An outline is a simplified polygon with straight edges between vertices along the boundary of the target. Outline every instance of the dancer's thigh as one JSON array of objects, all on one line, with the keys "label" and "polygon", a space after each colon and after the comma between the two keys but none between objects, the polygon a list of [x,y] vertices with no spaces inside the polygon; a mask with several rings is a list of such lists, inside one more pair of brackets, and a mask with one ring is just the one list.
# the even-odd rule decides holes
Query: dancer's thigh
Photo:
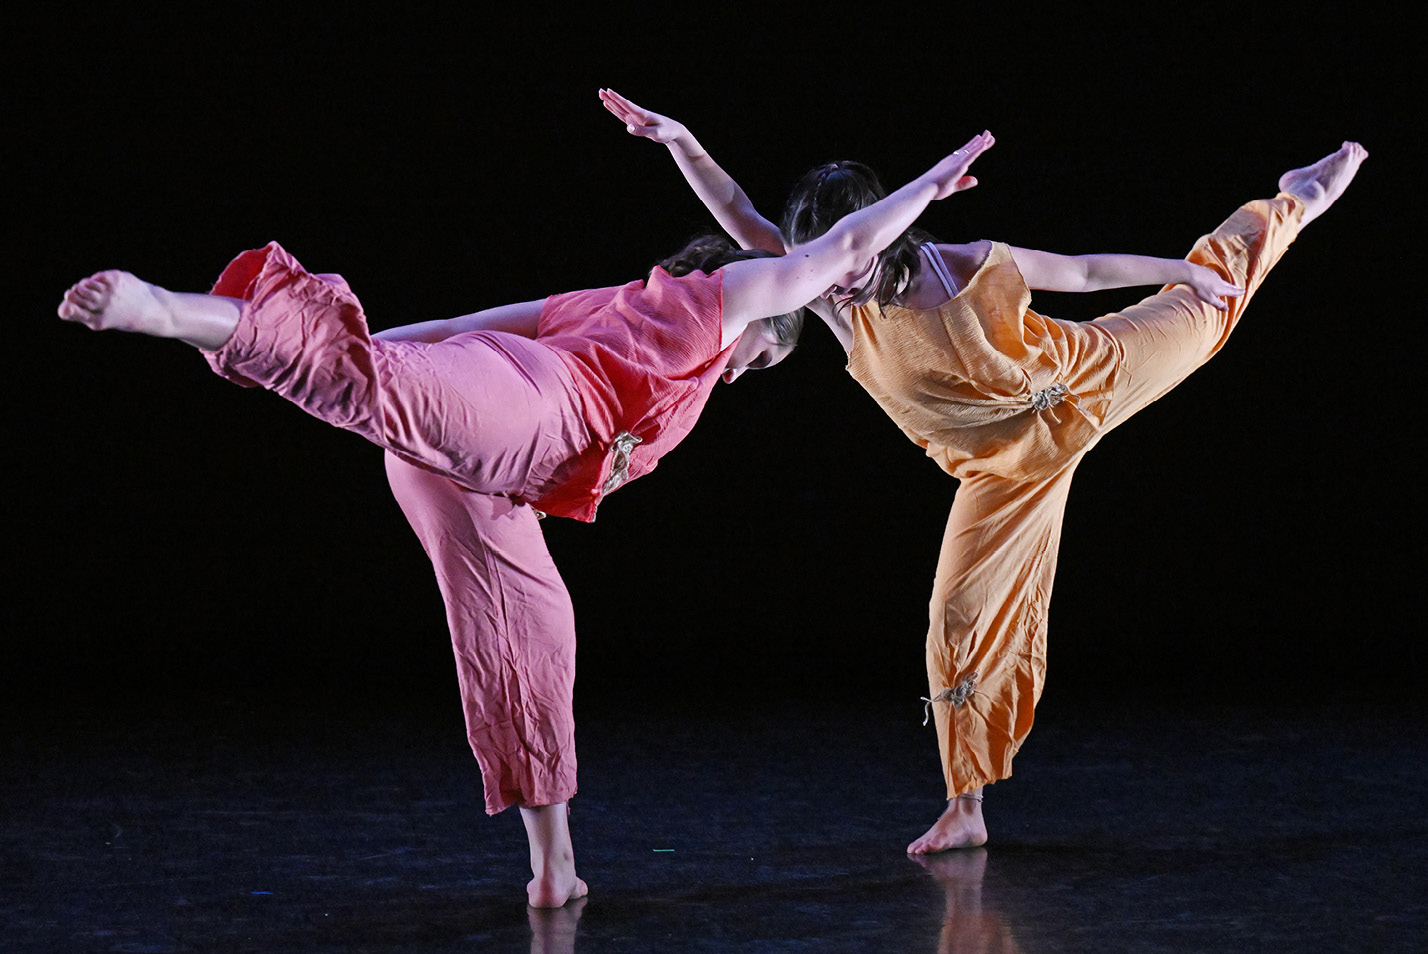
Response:
[{"label": "dancer's thigh", "polygon": [[561,465],[584,450],[591,439],[570,374],[556,352],[533,340],[505,334],[467,334],[433,345],[379,345],[383,372],[384,428],[390,449],[405,459],[450,477],[467,488],[492,493],[529,493],[546,485]]},{"label": "dancer's thigh", "polygon": [[1123,355],[1103,429],[1110,430],[1167,393],[1216,353],[1229,334],[1231,322],[1212,308],[1202,303],[1185,286],[1178,286],[1152,296],[1121,312],[1098,319],[1092,323],[1109,333],[1120,345]]},{"label": "dancer's thigh", "polygon": [[1183,285],[1172,286],[1119,313],[1099,319],[1092,323],[1110,334],[1124,351],[1104,427],[1107,431],[1171,390],[1222,348],[1266,277],[1296,236],[1303,206],[1296,198],[1282,194],[1274,200],[1257,200],[1240,207],[1216,229],[1198,240],[1186,259],[1211,270],[1243,290],[1239,297],[1226,299],[1224,311],[1202,301]]},{"label": "dancer's thigh", "polygon": [[980,474],[963,481],[954,500],[939,553],[931,609],[932,627],[929,645],[935,655],[944,654],[940,665],[944,679],[963,669],[977,668],[1007,650],[1006,640],[1014,634],[1036,633],[1042,627],[1054,573],[1066,500],[1079,457],[1050,478],[1017,482]]}]

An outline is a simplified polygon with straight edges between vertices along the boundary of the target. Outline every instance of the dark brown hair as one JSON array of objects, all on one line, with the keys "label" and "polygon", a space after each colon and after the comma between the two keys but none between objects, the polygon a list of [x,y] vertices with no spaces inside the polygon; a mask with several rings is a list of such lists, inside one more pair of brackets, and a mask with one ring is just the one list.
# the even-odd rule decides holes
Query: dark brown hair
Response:
[{"label": "dark brown hair", "polygon": [[[774,253],[760,249],[741,249],[724,236],[706,233],[692,239],[679,251],[657,264],[673,277],[681,277],[698,270],[708,275],[732,262],[761,258],[777,257]],[[804,309],[793,313],[778,315],[759,320],[767,322],[777,341],[790,347],[796,346],[803,324]]]},{"label": "dark brown hair", "polygon": [[[881,200],[887,194],[874,172],[863,164],[847,160],[826,164],[810,170],[794,187],[784,211],[782,230],[786,240],[793,245],[805,243],[823,234],[841,218]],[[920,229],[910,228],[878,256],[877,268],[872,279],[851,301],[856,305],[875,299],[881,306],[890,303],[920,270],[919,245],[932,240],[930,235]]]}]

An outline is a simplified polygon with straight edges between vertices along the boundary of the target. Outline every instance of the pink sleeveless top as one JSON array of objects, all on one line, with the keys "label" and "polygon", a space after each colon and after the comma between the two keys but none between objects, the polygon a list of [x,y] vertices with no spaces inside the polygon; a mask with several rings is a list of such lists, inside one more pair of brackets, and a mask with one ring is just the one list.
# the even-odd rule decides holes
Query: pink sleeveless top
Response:
[{"label": "pink sleeveless top", "polygon": [[657,267],[646,281],[552,296],[546,302],[539,321],[538,341],[557,351],[571,372],[595,443],[559,473],[559,487],[530,504],[547,513],[591,521],[601,499],[620,485],[653,470],[659,460],[691,431],[727,363],[728,349],[722,349],[722,271],[707,275],[697,272],[676,279]]}]

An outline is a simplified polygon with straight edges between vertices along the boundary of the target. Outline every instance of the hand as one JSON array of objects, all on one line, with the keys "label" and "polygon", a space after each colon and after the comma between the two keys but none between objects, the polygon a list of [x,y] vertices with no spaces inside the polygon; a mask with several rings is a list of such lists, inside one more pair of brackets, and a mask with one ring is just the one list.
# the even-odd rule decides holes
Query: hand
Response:
[{"label": "hand", "polygon": [[662,144],[669,144],[687,134],[687,129],[680,123],[667,117],[639,107],[613,90],[600,89],[599,96],[606,109],[625,124],[627,131],[633,135],[649,139]]},{"label": "hand", "polygon": [[1228,311],[1228,305],[1224,298],[1238,298],[1244,294],[1244,290],[1224,280],[1210,268],[1188,262],[1190,273],[1183,283],[1189,286],[1201,301],[1221,311]]},{"label": "hand", "polygon": [[976,178],[966,174],[971,165],[978,157],[995,143],[995,139],[989,131],[985,131],[972,139],[964,146],[942,160],[924,175],[923,179],[936,185],[938,190],[933,199],[942,199],[954,193],[972,188],[978,184]]}]

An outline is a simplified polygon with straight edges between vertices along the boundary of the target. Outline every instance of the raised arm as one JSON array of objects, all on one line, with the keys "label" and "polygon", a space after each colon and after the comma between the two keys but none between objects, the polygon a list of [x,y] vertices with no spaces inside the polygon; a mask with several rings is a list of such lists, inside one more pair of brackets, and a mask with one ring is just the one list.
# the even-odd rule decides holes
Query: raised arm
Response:
[{"label": "raised arm", "polygon": [[1242,296],[1243,290],[1224,280],[1209,268],[1183,260],[1123,254],[1094,254],[1070,256],[1012,247],[1012,256],[1028,287],[1034,290],[1086,292],[1143,285],[1186,284],[1204,302],[1222,311],[1228,309],[1225,299]]},{"label": "raised arm", "polygon": [[638,106],[613,90],[601,89],[598,94],[606,108],[624,124],[630,134],[666,145],[680,170],[698,197],[715,217],[721,227],[744,248],[766,250],[782,255],[786,250],[779,228],[756,211],[744,190],[713,160],[683,124]]},{"label": "raised arm", "polygon": [[976,186],[976,179],[966,174],[971,165],[996,140],[986,131],[906,185],[876,203],[844,217],[820,237],[795,248],[782,257],[735,262],[724,267],[724,341],[726,345],[738,337],[750,322],[796,309],[837,288],[851,288],[866,279],[876,264],[876,256],[916,220],[930,202]]},{"label": "raised arm", "polygon": [[539,319],[545,300],[539,300],[505,305],[450,319],[428,321],[390,328],[372,335],[373,339],[393,341],[438,342],[458,334],[475,331],[498,331],[530,338],[536,337]]}]

